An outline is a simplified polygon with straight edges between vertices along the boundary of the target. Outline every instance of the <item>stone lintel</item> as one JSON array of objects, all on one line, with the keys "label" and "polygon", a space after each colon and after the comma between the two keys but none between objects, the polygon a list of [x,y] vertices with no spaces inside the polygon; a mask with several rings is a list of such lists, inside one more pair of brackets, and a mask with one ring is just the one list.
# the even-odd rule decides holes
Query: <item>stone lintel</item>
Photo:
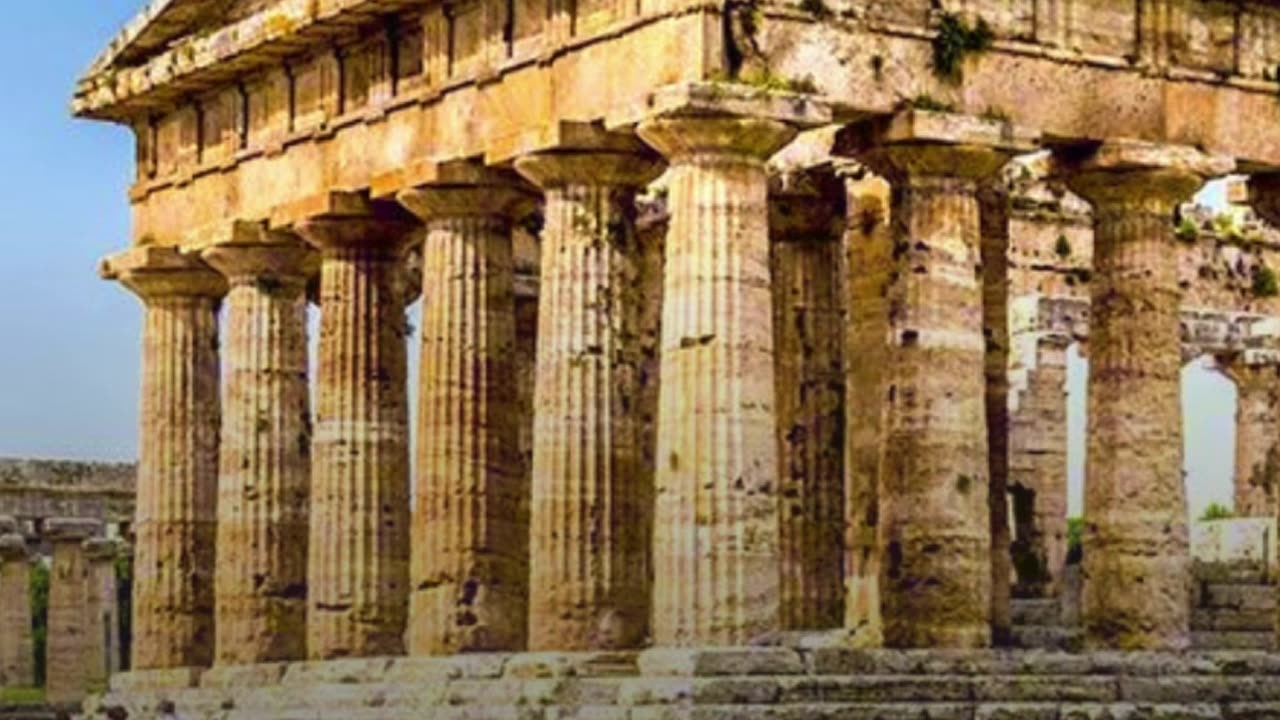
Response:
[{"label": "stone lintel", "polygon": [[396,193],[396,200],[412,214],[423,220],[445,217],[489,216],[494,215],[517,218],[527,214],[534,209],[537,198],[536,190],[511,169],[489,167],[473,160],[435,164],[415,175],[412,182]]},{"label": "stone lintel", "polygon": [[1051,176],[1065,179],[1071,190],[1092,202],[1141,198],[1177,203],[1185,201],[1208,179],[1229,174],[1236,169],[1235,159],[1210,154],[1191,146],[1130,140],[1115,140],[1101,143],[1062,145],[1055,147]]},{"label": "stone lintel", "polygon": [[227,291],[227,283],[222,276],[197,258],[187,255],[172,247],[139,246],[106,258],[100,263],[99,274],[103,279],[119,281],[142,298],[169,295],[180,295],[222,297]]},{"label": "stone lintel", "polygon": [[649,94],[642,103],[625,107],[605,118],[605,127],[610,130],[620,130],[639,125],[650,119],[665,117],[716,116],[750,118],[776,121],[801,129],[821,126],[833,122],[833,110],[820,96],[785,92],[766,91],[748,85],[730,82],[701,81],[681,83],[659,87]]},{"label": "stone lintel", "polygon": [[25,539],[22,535],[10,532],[8,533],[0,533],[0,561],[6,562],[18,560],[25,560],[30,556]]},{"label": "stone lintel", "polygon": [[91,561],[101,561],[114,560],[119,556],[120,544],[115,540],[99,537],[92,537],[83,541],[82,545],[86,558]]},{"label": "stone lintel", "polygon": [[73,542],[78,543],[90,538],[98,536],[103,532],[103,525],[101,521],[91,519],[71,518],[53,518],[46,522],[44,528],[44,536],[55,543]]}]

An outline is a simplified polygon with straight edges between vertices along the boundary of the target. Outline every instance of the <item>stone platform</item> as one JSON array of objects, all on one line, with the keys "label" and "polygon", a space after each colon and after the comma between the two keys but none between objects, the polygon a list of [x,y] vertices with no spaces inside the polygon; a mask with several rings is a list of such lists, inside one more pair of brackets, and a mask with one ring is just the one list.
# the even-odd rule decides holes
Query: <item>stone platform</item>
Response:
[{"label": "stone platform", "polygon": [[528,654],[482,654],[441,658],[386,658],[121,674],[114,677],[109,694],[86,703],[86,718],[262,720],[409,720],[740,720],[1137,720],[1280,719],[1280,655],[1259,652],[1129,653],[1070,653],[1035,651],[890,651],[819,647],[759,647],[703,650],[650,650],[638,653]]}]

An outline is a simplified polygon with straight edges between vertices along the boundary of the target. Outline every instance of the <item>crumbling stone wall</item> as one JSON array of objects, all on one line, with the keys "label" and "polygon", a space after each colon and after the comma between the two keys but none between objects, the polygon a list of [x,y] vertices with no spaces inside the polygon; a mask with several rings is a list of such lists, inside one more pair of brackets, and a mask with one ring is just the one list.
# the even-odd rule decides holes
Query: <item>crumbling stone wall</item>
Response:
[{"label": "crumbling stone wall", "polygon": [[110,523],[132,523],[134,516],[134,502],[136,466],[130,463],[108,463],[0,458],[0,515],[9,515],[29,523],[57,517],[91,518]]}]

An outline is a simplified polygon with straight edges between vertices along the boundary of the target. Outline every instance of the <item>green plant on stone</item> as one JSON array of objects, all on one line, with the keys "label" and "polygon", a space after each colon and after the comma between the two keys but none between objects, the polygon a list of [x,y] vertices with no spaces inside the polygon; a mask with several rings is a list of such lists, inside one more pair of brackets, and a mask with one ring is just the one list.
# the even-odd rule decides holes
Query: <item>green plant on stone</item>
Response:
[{"label": "green plant on stone", "polygon": [[963,66],[966,57],[988,51],[994,40],[994,33],[985,19],[980,18],[972,28],[956,13],[944,13],[941,17],[938,33],[933,40],[933,70],[935,75],[943,80],[957,84],[963,80]]},{"label": "green plant on stone", "polygon": [[1175,232],[1176,237],[1183,242],[1192,243],[1196,242],[1199,238],[1200,234],[1200,229],[1197,223],[1191,218],[1183,218],[1179,224]]},{"label": "green plant on stone", "polygon": [[1260,264],[1254,268],[1252,279],[1252,291],[1254,296],[1258,298],[1273,298],[1280,294],[1280,283],[1275,272],[1266,265]]},{"label": "green plant on stone", "polygon": [[1083,554],[1083,539],[1085,524],[1083,517],[1073,517],[1068,519],[1067,535],[1068,543],[1068,562],[1078,562]]},{"label": "green plant on stone", "polygon": [[1230,509],[1223,505],[1215,502],[1207,506],[1200,517],[1200,521],[1211,521],[1229,519],[1235,517],[1235,513]]}]

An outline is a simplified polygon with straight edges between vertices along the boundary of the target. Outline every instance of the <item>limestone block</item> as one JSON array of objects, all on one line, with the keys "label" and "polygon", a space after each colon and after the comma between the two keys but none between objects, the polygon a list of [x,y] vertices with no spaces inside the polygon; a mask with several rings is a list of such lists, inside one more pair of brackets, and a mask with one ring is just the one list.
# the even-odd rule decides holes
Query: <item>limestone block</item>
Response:
[{"label": "limestone block", "polygon": [[146,308],[143,335],[143,377],[135,539],[132,666],[141,669],[207,665],[213,657],[213,580],[216,521],[220,370],[217,309],[227,287],[224,279],[207,266],[170,248],[140,247],[103,261],[102,276],[120,281],[141,298]]},{"label": "limestone block", "polygon": [[635,229],[634,193],[658,175],[662,165],[634,139],[611,148],[603,137],[597,149],[528,156],[517,162],[517,170],[545,191],[536,376],[531,524],[529,642],[530,649],[582,650],[639,647],[648,637],[652,471],[645,462],[641,314],[649,301],[640,282],[641,245]]},{"label": "limestone block", "polygon": [[321,251],[320,305],[321,313],[314,436],[312,440],[307,581],[307,654],[312,660],[402,654],[408,591],[409,505],[406,317],[403,263],[405,252],[416,237],[416,224],[397,207],[348,194],[331,194],[320,199],[293,229]]},{"label": "limestone block", "polygon": [[306,286],[316,266],[315,255],[296,237],[282,233],[270,234],[259,224],[233,223],[223,236],[203,251],[204,260],[228,278],[221,440],[215,590],[216,664],[242,664],[301,659],[305,655],[309,492],[312,427],[309,397],[306,316]]},{"label": "limestone block", "polygon": [[1276,518],[1251,517],[1197,522],[1191,525],[1190,550],[1195,576],[1198,580],[1220,582],[1266,582],[1280,571],[1280,561],[1275,544]]}]

